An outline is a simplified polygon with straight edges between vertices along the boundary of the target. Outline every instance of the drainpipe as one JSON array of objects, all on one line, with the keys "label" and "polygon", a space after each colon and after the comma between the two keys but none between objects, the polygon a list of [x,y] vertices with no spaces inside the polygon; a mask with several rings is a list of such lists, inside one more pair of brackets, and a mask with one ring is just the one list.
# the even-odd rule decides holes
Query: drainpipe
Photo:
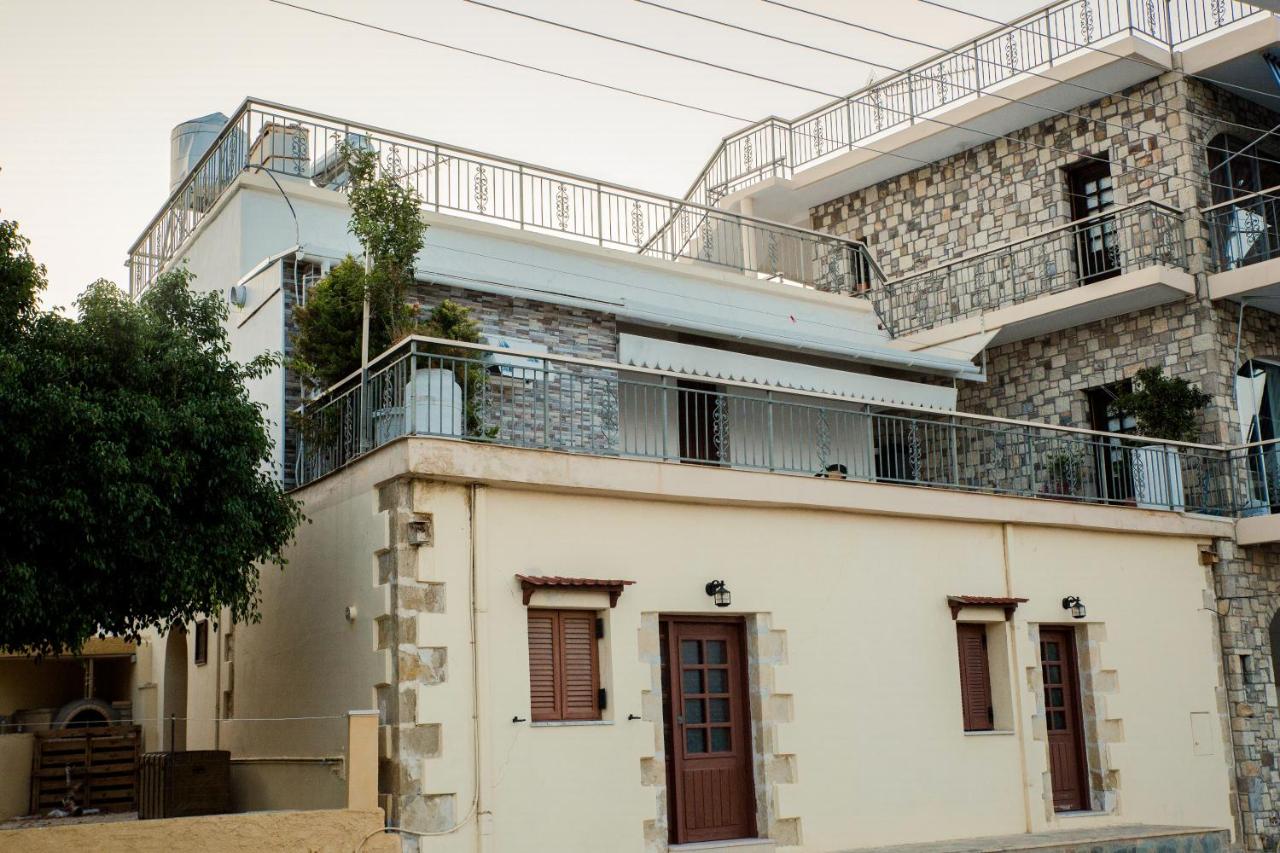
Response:
[{"label": "drainpipe", "polygon": [[477,835],[476,850],[480,853],[490,853],[495,849],[493,833],[493,814],[490,808],[494,783],[491,757],[493,753],[492,734],[485,711],[490,707],[489,654],[487,645],[481,646],[479,638],[488,636],[488,600],[487,585],[478,577],[484,562],[481,553],[481,526],[484,520],[484,492],[481,486],[474,483],[469,486],[470,496],[470,551],[471,643],[473,694],[473,736],[475,740],[475,807],[477,818]]}]

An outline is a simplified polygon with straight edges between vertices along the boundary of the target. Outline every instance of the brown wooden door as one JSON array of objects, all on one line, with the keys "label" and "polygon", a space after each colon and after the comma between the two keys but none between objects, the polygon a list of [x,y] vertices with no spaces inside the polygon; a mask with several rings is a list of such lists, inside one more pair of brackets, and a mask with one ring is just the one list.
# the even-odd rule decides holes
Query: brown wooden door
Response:
[{"label": "brown wooden door", "polygon": [[1043,626],[1040,630],[1040,647],[1051,776],[1055,811],[1077,811],[1090,809],[1087,766],[1085,754],[1077,663],[1073,631],[1069,628]]},{"label": "brown wooden door", "polygon": [[663,665],[664,717],[667,748],[671,843],[683,843],[752,837],[756,836],[754,790],[751,760],[751,731],[746,690],[742,624],[731,621],[689,621],[672,619],[663,621],[664,658]]}]

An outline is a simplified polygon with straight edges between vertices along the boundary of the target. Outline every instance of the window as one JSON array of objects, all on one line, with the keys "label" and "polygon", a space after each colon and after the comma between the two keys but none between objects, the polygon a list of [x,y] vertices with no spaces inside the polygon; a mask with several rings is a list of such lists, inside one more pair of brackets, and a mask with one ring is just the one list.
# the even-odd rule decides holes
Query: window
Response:
[{"label": "window", "polygon": [[198,620],[195,624],[194,661],[195,665],[203,665],[207,663],[208,651],[208,620]]},{"label": "window", "polygon": [[533,721],[600,720],[602,707],[597,644],[597,617],[593,611],[529,609],[527,613],[530,678],[531,716]]},{"label": "window", "polygon": [[994,715],[987,645],[987,629],[984,623],[957,623],[957,633],[964,731],[994,731]]}]

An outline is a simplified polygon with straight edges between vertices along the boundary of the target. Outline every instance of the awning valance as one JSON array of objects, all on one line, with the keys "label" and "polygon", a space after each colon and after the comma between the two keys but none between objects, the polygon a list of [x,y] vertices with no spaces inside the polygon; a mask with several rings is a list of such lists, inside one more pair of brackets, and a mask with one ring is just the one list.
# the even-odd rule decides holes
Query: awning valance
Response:
[{"label": "awning valance", "polygon": [[627,334],[619,334],[619,360],[624,364],[683,373],[698,377],[746,382],[783,388],[832,394],[886,404],[907,404],[954,411],[957,391],[952,387],[930,385],[851,371],[840,370]]}]

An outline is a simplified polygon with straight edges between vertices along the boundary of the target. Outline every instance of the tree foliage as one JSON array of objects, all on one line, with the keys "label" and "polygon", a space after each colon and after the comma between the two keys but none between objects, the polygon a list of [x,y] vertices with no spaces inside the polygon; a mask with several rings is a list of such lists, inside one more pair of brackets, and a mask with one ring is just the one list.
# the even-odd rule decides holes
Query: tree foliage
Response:
[{"label": "tree foliage", "polygon": [[13,223],[0,224],[0,434],[6,438],[0,469],[0,574],[6,605],[0,609],[0,649],[48,653],[78,649],[89,636],[106,633],[134,639],[146,628],[167,629],[203,613],[216,615],[226,606],[237,621],[256,618],[260,563],[285,563],[282,553],[302,515],[268,470],[273,448],[260,409],[250,398],[243,383],[272,369],[274,359],[264,356],[244,365],[231,361],[224,324],[227,309],[219,294],[194,295],[185,269],[161,275],[135,304],[110,282],[94,282],[77,301],[78,319],[38,310],[35,301],[45,282]]},{"label": "tree foliage", "polygon": [[1195,442],[1199,437],[1199,414],[1211,401],[1211,397],[1182,377],[1165,377],[1161,366],[1142,368],[1137,372],[1132,391],[1118,396],[1111,404],[1112,411],[1127,413],[1135,418],[1139,434],[1148,437],[1178,441]]},{"label": "tree foliage", "polygon": [[[373,357],[415,330],[414,312],[406,297],[413,282],[413,263],[423,245],[426,225],[422,217],[422,200],[410,181],[392,164],[384,165],[373,149],[344,145],[341,150],[350,179],[346,189],[352,213],[347,230],[363,245],[370,268],[367,274],[359,262],[349,258],[337,266],[314,288],[306,309],[298,312],[296,345],[299,355],[298,367],[304,375],[320,386],[331,385],[360,367],[360,339],[365,297],[370,303],[370,353]],[[353,314],[351,298],[358,288],[360,294]],[[354,338],[354,349],[348,344]]]}]

